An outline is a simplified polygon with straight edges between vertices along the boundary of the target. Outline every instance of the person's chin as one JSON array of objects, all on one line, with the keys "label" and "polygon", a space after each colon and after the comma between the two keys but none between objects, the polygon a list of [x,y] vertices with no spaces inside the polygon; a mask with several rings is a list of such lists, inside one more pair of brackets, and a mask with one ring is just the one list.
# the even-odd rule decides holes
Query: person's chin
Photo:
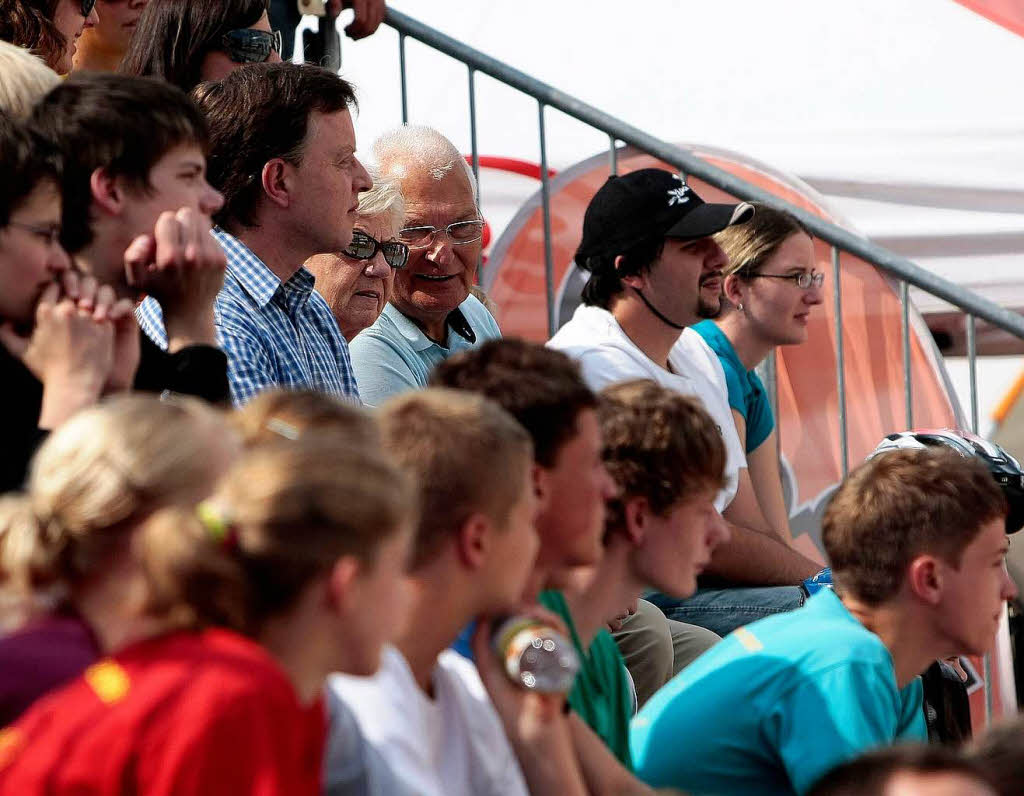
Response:
[{"label": "person's chin", "polygon": [[696,315],[701,319],[710,319],[717,318],[721,313],[721,299],[710,300],[706,299],[702,296],[698,301]]}]

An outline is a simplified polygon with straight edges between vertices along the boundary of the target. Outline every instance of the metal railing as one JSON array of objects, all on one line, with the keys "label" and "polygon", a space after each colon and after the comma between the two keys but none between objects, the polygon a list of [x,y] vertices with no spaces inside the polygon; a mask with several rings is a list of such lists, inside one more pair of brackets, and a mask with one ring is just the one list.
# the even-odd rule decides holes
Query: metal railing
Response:
[{"label": "metal railing", "polygon": [[[1024,341],[1024,317],[926,270],[911,261],[845,229],[828,222],[672,144],[655,137],[603,111],[522,72],[390,7],[385,22],[398,32],[402,122],[408,122],[408,88],[406,76],[406,38],[413,39],[466,65],[467,71],[473,173],[479,178],[479,159],[476,112],[476,73],[482,73],[536,100],[538,108],[539,151],[544,239],[545,279],[549,336],[557,330],[557,313],[554,296],[550,196],[546,141],[545,110],[551,107],[609,136],[609,167],[612,174],[617,173],[619,142],[632,146],[741,199],[767,204],[792,214],[815,237],[830,244],[833,273],[833,292],[839,409],[838,417],[842,472],[845,477],[849,467],[840,252],[848,252],[898,280],[901,309],[906,427],[913,428],[909,288],[913,286],[965,312],[970,404],[969,413],[970,431],[978,433],[976,322],[978,318]],[[992,713],[992,687],[986,689],[986,722]],[[986,655],[984,676],[987,687],[991,685],[990,661]],[[769,367],[770,381],[774,382],[774,362]]]}]

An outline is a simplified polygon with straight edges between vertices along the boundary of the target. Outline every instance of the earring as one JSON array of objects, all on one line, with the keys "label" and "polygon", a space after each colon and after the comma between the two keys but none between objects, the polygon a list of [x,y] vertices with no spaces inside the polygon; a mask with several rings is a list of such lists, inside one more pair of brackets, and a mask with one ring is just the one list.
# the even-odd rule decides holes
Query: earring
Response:
[{"label": "earring", "polygon": [[744,310],[744,306],[741,302],[737,305],[737,309],[742,312]]}]

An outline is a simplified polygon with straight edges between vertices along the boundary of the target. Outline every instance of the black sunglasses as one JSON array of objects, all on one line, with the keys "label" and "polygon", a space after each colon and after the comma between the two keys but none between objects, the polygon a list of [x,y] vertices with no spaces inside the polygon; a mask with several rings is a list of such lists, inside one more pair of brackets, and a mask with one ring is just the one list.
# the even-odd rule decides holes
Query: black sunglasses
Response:
[{"label": "black sunglasses", "polygon": [[343,254],[357,260],[370,260],[375,256],[378,250],[382,252],[385,260],[392,269],[401,269],[406,266],[409,256],[409,248],[405,244],[395,241],[381,243],[367,233],[354,229],[351,244],[343,250]]},{"label": "black sunglasses", "polygon": [[223,34],[221,41],[221,47],[231,60],[237,63],[262,63],[268,59],[272,51],[281,52],[283,46],[282,41],[282,35],[279,30],[270,32],[261,30],[247,29],[235,29]]},{"label": "black sunglasses", "polygon": [[95,6],[96,0],[81,0],[81,13],[83,17],[88,18],[92,11]]}]

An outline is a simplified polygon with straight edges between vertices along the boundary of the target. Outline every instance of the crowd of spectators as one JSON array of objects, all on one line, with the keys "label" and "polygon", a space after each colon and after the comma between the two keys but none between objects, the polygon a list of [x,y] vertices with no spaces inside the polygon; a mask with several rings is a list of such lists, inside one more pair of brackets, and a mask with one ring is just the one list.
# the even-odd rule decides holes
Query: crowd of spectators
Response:
[{"label": "crowd of spectators", "polygon": [[[1004,566],[1009,534],[1017,532],[1024,471],[999,447],[958,433],[894,435],[840,484],[823,517],[826,568],[795,548],[780,471],[775,420],[756,368],[777,346],[803,344],[824,288],[812,238],[794,217],[766,205],[705,203],[681,177],[653,167],[609,178],[587,205],[575,261],[588,277],[577,312],[546,344],[502,337],[496,309],[477,286],[485,228],[473,171],[442,131],[405,124],[373,141],[368,168],[358,158],[355,88],[332,70],[291,60],[297,4],[247,0],[0,0],[0,370],[9,418],[0,482],[0,794],[325,794],[355,796],[523,794],[1019,794],[1022,725],[1011,722],[963,748],[929,744],[936,714],[921,675],[937,661],[988,652],[1014,587]],[[559,650],[580,665],[565,691],[540,689],[533,674],[512,678],[494,631],[514,615],[541,629],[537,651]],[[386,16],[383,0],[328,0],[327,13],[353,8],[352,38],[371,34]]]}]

